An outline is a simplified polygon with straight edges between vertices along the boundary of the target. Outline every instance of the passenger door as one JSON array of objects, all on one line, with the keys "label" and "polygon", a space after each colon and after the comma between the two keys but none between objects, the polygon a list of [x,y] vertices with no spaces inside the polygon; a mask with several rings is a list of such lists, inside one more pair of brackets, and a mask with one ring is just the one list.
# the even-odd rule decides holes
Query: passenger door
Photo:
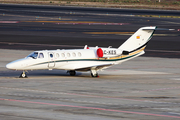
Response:
[{"label": "passenger door", "polygon": [[53,52],[48,52],[48,67],[51,68],[55,67],[55,59],[54,61],[55,57]]}]

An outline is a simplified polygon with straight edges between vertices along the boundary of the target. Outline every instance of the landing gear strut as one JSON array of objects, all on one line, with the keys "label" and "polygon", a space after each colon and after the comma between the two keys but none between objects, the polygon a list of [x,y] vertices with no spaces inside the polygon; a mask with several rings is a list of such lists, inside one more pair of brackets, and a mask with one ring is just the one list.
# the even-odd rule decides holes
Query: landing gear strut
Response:
[{"label": "landing gear strut", "polygon": [[91,76],[94,77],[99,77],[99,76],[96,70],[91,70]]},{"label": "landing gear strut", "polygon": [[26,72],[24,70],[19,77],[20,78],[27,78]]},{"label": "landing gear strut", "polygon": [[68,73],[72,76],[75,76],[76,75],[76,71],[72,70],[66,72]]}]

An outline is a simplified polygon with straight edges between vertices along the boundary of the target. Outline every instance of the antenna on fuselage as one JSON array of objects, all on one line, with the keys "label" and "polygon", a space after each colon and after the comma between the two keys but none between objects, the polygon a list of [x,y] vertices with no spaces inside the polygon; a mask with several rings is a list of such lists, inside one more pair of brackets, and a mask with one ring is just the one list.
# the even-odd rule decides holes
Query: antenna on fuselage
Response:
[{"label": "antenna on fuselage", "polygon": [[90,48],[86,45],[85,44],[84,49],[88,49]]}]

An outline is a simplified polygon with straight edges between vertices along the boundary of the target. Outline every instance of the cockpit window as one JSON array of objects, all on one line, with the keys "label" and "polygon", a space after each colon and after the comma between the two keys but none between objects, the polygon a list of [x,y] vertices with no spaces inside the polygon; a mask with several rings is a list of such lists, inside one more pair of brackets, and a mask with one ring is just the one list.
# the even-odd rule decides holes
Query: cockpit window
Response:
[{"label": "cockpit window", "polygon": [[44,57],[43,53],[39,53],[38,59],[39,58],[44,58]]},{"label": "cockpit window", "polygon": [[33,57],[31,58],[36,59],[38,55],[38,52],[34,52],[27,56],[28,57]]}]

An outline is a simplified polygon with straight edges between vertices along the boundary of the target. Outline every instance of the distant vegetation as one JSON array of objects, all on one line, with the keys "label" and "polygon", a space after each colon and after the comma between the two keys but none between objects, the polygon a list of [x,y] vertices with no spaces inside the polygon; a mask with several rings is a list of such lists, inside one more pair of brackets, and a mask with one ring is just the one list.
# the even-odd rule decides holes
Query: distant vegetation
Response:
[{"label": "distant vegetation", "polygon": [[[130,4],[143,4],[150,5],[148,4],[155,5],[159,5],[157,4],[162,5],[180,5],[180,0],[53,0],[49,2],[55,1],[59,1],[59,2],[63,1],[74,2],[98,2],[111,3],[115,3]],[[40,1],[47,1],[49,0],[38,0]],[[35,0],[37,1],[39,1],[37,0]]]},{"label": "distant vegetation", "polygon": [[58,5],[62,5],[79,6],[88,6],[105,7],[122,8],[128,8],[145,9],[161,9],[176,10],[180,10],[180,0],[0,0],[0,3],[6,3],[23,4],[43,4]]}]

